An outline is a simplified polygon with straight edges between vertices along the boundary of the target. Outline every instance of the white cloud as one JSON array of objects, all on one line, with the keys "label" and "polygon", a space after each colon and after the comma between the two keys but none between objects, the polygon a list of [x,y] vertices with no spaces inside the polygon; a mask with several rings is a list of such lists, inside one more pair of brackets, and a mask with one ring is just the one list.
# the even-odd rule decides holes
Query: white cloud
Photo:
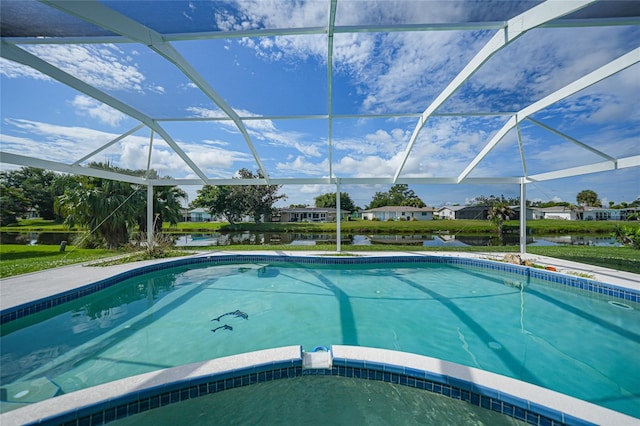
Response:
[{"label": "white cloud", "polygon": [[[4,119],[0,140],[4,151],[42,159],[70,164],[121,135],[81,127],[65,126],[20,119]],[[245,153],[221,148],[227,142],[207,140],[205,144],[198,141],[177,141],[185,152],[208,176],[229,178],[239,168],[254,163],[253,157]],[[103,161],[107,159],[115,165],[132,169],[146,169],[148,156],[149,136],[131,135],[86,161]],[[162,139],[155,138],[151,167],[157,170],[161,175],[170,175],[176,178],[194,177],[194,173],[178,155],[170,149]]]},{"label": "white cloud", "polygon": [[78,95],[71,101],[71,105],[75,108],[77,114],[82,115],[87,115],[113,127],[118,126],[127,116],[117,110],[90,97],[82,95]]},{"label": "white cloud", "polygon": [[37,80],[52,80],[51,78],[30,67],[11,61],[7,60],[3,58],[0,58],[0,73],[8,78],[29,78]]},{"label": "white cloud", "polygon": [[143,91],[142,86],[146,78],[136,64],[126,59],[123,51],[118,47],[112,44],[94,45],[50,45],[29,45],[24,48],[33,54],[81,80],[89,84],[104,90]]},{"label": "white cloud", "polygon": [[[250,136],[257,140],[264,141],[271,145],[279,147],[293,148],[306,156],[319,157],[322,155],[320,143],[309,141],[310,135],[304,134],[300,132],[290,131],[284,131],[278,128],[272,120],[263,119],[265,120],[247,120],[243,122]],[[200,107],[189,107],[187,110],[198,117],[209,118],[222,118],[227,116],[224,112]],[[216,122],[221,126],[235,133],[239,132],[234,122],[230,120]],[[259,117],[259,115],[243,109],[235,109],[236,113],[242,117]]]},{"label": "white cloud", "polygon": [[329,174],[329,163],[327,158],[320,162],[316,163],[308,161],[302,156],[298,156],[293,161],[287,162],[277,162],[276,167],[279,172],[283,172],[289,176],[294,175],[320,176]]},{"label": "white cloud", "polygon": [[[4,149],[8,149],[5,145],[5,140],[10,140],[12,133],[14,137],[13,141],[16,145],[13,152],[23,155],[27,155],[43,159],[71,163],[119,136],[119,134],[99,131],[83,127],[71,126],[62,126],[53,124],[21,119],[4,119],[2,140]],[[21,144],[17,144],[19,138]]]}]

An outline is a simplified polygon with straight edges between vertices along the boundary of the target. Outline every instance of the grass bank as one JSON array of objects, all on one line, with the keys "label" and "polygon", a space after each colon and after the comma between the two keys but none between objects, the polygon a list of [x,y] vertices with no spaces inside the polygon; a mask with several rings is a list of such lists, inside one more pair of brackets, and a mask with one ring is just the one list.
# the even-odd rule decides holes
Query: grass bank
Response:
[{"label": "grass bank", "polygon": [[4,278],[12,276],[74,264],[86,262],[121,254],[119,251],[102,249],[78,249],[68,245],[65,252],[60,252],[58,245],[40,245],[36,246],[24,245],[2,244],[0,247],[0,278]]}]

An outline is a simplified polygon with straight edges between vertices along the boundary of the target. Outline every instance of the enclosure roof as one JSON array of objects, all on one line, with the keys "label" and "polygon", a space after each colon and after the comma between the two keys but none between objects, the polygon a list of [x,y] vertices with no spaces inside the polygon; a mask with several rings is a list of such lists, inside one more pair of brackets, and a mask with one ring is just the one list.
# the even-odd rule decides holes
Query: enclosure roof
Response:
[{"label": "enclosure roof", "polygon": [[[260,183],[293,184],[395,184],[528,183],[640,166],[640,83],[640,1],[382,1],[356,0],[124,1],[2,0],[0,14],[2,71],[3,75],[1,163],[157,185],[253,184],[257,182],[234,178],[241,167],[260,172]],[[92,162],[106,162],[121,169],[156,170],[163,179],[149,173],[147,179],[90,167]]]}]

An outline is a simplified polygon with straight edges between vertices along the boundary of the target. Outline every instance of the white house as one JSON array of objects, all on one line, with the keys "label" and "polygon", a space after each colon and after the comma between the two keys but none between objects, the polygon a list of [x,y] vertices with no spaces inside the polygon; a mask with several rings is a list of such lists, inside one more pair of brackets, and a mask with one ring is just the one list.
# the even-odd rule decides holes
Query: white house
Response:
[{"label": "white house", "polygon": [[432,220],[434,209],[427,207],[420,208],[408,206],[386,206],[362,211],[362,219],[369,220],[377,219],[382,221],[391,220]]},{"label": "white house", "polygon": [[622,214],[622,210],[618,209],[603,208],[591,207],[585,207],[583,213],[583,220],[623,220]]},{"label": "white house", "polygon": [[213,220],[213,219],[209,212],[203,208],[196,208],[187,211],[186,222],[209,222]]},{"label": "white house", "polygon": [[[303,207],[305,208],[282,208],[278,209],[276,214],[272,217],[271,221],[290,222],[336,222],[336,208]],[[350,212],[346,210],[341,210],[341,220],[344,220]]]},{"label": "white house", "polygon": [[552,219],[575,220],[580,220],[580,212],[565,206],[554,206],[552,207],[542,208],[538,209],[543,219]]},{"label": "white house", "polygon": [[436,212],[440,219],[446,219],[453,220],[457,218],[456,213],[460,210],[466,207],[466,206],[459,205],[457,206],[443,206],[437,209]]}]

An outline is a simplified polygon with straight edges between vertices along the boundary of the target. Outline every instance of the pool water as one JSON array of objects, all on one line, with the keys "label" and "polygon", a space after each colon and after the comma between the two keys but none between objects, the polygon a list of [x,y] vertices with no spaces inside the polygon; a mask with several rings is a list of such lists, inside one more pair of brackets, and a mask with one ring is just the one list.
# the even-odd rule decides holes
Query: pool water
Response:
[{"label": "pool water", "polygon": [[517,275],[442,264],[396,264],[333,266],[310,266],[279,263],[181,267],[145,274],[125,281],[113,287],[59,307],[5,324],[1,337],[2,387],[17,381],[36,381],[46,377],[65,393],[144,372],[255,350],[301,344],[305,350],[334,344],[355,345],[398,350],[439,358],[513,377],[640,417],[640,365],[636,362],[640,347],[640,312],[582,292],[570,291]]},{"label": "pool water", "polygon": [[340,377],[302,377],[272,381],[225,391],[148,411],[111,423],[115,426],[138,425],[171,426],[178,424],[187,424],[191,426],[220,425],[392,425],[412,426],[430,425],[483,426],[523,426],[527,424],[514,418],[440,395],[414,388],[382,382]]}]

